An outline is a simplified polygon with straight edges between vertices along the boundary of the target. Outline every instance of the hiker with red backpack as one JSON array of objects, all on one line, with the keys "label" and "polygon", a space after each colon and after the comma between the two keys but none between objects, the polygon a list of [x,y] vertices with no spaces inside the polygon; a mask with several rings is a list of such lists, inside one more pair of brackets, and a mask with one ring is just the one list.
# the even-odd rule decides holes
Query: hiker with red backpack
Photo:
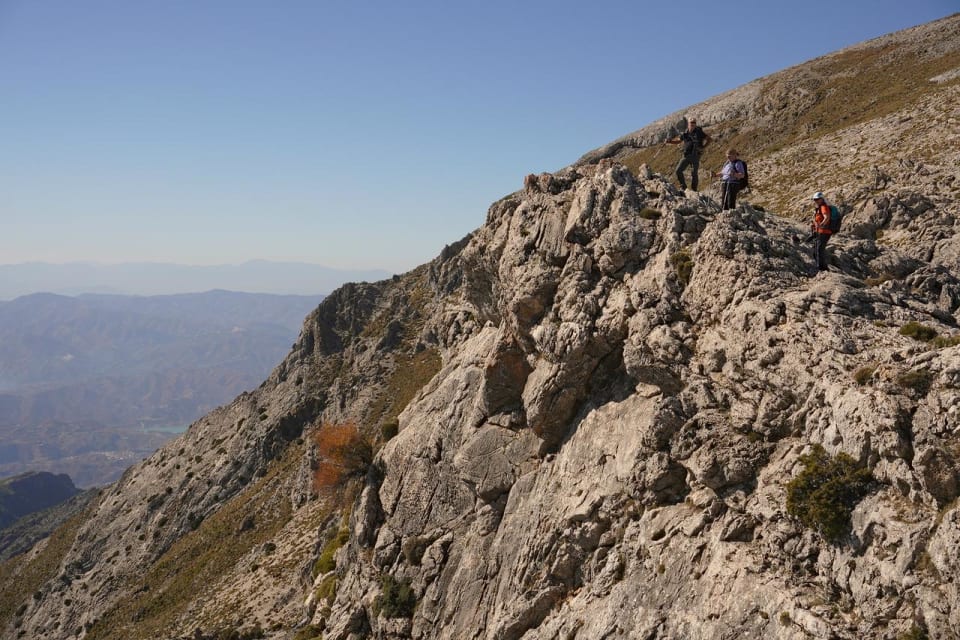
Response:
[{"label": "hiker with red backpack", "polygon": [[811,198],[815,204],[814,218],[811,227],[812,233],[810,239],[815,240],[814,249],[814,254],[818,272],[826,271],[828,267],[826,251],[826,246],[832,234],[839,231],[841,217],[839,209],[835,206],[828,203],[822,191],[817,191]]},{"label": "hiker with red backpack", "polygon": [[727,159],[720,172],[713,173],[714,177],[721,178],[721,201],[723,210],[736,208],[736,202],[737,194],[747,185],[747,170],[745,162],[739,159],[737,150],[730,148],[726,152]]}]

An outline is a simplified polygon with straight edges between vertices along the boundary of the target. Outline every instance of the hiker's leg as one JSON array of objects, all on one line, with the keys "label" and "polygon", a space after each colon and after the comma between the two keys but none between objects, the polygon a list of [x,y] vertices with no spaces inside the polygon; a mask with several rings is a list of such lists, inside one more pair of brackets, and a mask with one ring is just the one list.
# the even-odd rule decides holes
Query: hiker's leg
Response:
[{"label": "hiker's leg", "polygon": [[727,190],[728,208],[732,209],[736,208],[736,203],[737,195],[739,191],[739,185],[727,183]]},{"label": "hiker's leg", "polygon": [[827,270],[828,266],[826,254],[826,246],[829,239],[829,234],[818,233],[815,246],[816,248],[816,257],[818,270],[823,271]]},{"label": "hiker's leg", "polygon": [[697,191],[698,189],[699,157],[697,157],[690,160],[690,163],[692,167],[691,185],[692,191]]},{"label": "hiker's leg", "polygon": [[689,160],[685,157],[680,160],[677,166],[675,172],[679,183],[681,188],[685,190],[686,188],[686,183],[684,175],[684,171],[689,164]]},{"label": "hiker's leg", "polygon": [[728,203],[728,194],[730,185],[726,182],[721,182],[721,206],[722,210],[726,210],[729,208]]}]

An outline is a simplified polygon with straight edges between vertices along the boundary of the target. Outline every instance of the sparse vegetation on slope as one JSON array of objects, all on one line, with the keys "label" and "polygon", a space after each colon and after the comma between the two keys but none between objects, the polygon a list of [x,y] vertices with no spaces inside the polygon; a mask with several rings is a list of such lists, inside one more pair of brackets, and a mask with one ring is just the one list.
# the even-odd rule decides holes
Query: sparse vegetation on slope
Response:
[{"label": "sparse vegetation on slope", "polygon": [[63,581],[69,581],[72,577],[64,573],[58,576],[59,566],[74,540],[78,531],[88,515],[90,511],[74,516],[47,538],[40,552],[29,556],[21,555],[0,565],[0,629],[21,616],[41,599],[40,586],[58,577]]},{"label": "sparse vegetation on slope", "polygon": [[[165,636],[173,626],[176,619],[192,601],[209,589],[245,555],[253,548],[270,540],[290,519],[291,505],[284,489],[284,480],[298,463],[303,451],[302,447],[290,447],[282,458],[274,461],[267,474],[202,522],[199,527],[181,538],[137,579],[126,585],[124,598],[92,626],[86,638],[90,640],[146,640]],[[218,629],[234,622],[239,612],[231,609],[231,603],[224,603],[219,619],[195,620],[197,628]],[[252,625],[254,621],[246,621],[236,627]]]}]

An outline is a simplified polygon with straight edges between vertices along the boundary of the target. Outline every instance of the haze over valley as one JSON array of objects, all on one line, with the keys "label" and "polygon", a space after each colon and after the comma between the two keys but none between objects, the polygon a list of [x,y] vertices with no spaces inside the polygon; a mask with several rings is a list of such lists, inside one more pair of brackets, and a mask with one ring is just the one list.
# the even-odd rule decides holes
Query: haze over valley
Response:
[{"label": "haze over valley", "polygon": [[69,474],[78,486],[101,485],[116,479],[128,465],[140,460],[200,416],[258,385],[288,350],[296,338],[304,316],[319,303],[323,296],[250,294],[216,290],[203,293],[148,297],[87,294],[73,297],[37,293],[0,303],[0,478],[27,471],[49,471]]}]

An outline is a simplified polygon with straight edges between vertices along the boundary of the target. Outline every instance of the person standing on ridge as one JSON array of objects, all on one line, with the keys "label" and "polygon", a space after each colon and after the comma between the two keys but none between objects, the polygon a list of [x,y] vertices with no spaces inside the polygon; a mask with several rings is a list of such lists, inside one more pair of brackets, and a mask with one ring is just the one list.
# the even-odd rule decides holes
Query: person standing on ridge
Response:
[{"label": "person standing on ridge", "polygon": [[666,140],[664,144],[683,144],[683,155],[676,168],[676,173],[681,189],[687,190],[684,172],[687,167],[692,167],[691,186],[695,192],[698,188],[698,172],[701,152],[705,149],[712,139],[697,123],[696,119],[690,118],[687,122],[687,130],[678,136]]},{"label": "person standing on ridge", "polygon": [[741,190],[744,178],[746,177],[746,167],[744,162],[738,158],[738,152],[732,148],[727,150],[726,156],[727,160],[724,164],[720,172],[713,173],[714,177],[721,177],[721,198],[723,210],[732,209],[736,208],[736,200],[738,192]]},{"label": "person standing on ridge", "polygon": [[826,271],[828,267],[826,251],[826,246],[832,234],[831,225],[831,208],[822,191],[817,191],[811,198],[815,204],[814,220],[811,224],[812,238],[815,242],[814,247],[814,254],[818,272]]}]

